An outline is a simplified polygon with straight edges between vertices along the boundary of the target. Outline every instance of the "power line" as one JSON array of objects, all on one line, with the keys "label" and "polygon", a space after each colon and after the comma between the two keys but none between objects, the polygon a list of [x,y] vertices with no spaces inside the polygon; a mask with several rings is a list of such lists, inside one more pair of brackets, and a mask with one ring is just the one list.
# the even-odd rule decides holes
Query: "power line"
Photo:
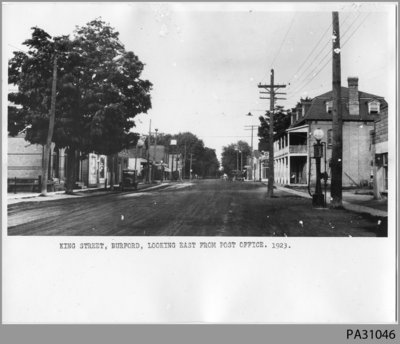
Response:
[{"label": "power line", "polygon": [[8,44],[9,46],[15,49],[16,49],[21,52],[28,53],[28,52],[16,47],[17,46],[14,46],[10,44]]},{"label": "power line", "polygon": [[[303,88],[309,84],[323,69],[327,66],[329,62],[331,62],[332,57],[330,55],[330,57],[326,62],[313,76],[313,77],[304,84],[301,84],[301,88],[300,86],[296,87],[295,91],[293,91],[293,94],[297,92],[302,88]],[[362,24],[363,24],[370,13],[368,13],[360,23],[357,27],[351,34],[347,40],[342,44],[342,49],[345,45],[358,30]],[[313,72],[315,70],[314,68]],[[358,19],[359,15],[357,18]],[[344,33],[343,36],[345,35]]]},{"label": "power line", "polygon": [[356,32],[357,32],[360,27],[365,21],[370,14],[371,13],[367,13],[367,14],[362,21],[357,27],[355,31],[353,31],[353,33],[343,42],[342,47],[350,40],[355,33]]},{"label": "power line", "polygon": [[323,34],[320,39],[315,46],[311,49],[310,53],[306,58],[301,65],[294,74],[290,80],[291,82],[296,75],[301,69],[308,60],[310,56],[311,56],[314,51],[314,50],[319,44],[325,36],[332,25],[330,24],[326,31]]},{"label": "power line", "polygon": [[[326,36],[326,35],[331,27],[332,27],[332,23],[330,23],[330,24],[327,29],[326,29],[317,43],[311,50],[309,54],[306,58],[301,65],[294,74],[290,80],[289,85],[290,83],[296,75],[306,63],[309,59],[315,50],[321,42]],[[319,52],[314,59],[315,60],[322,52],[325,47],[325,46],[329,45],[330,41],[329,39],[327,42]],[[305,71],[309,69],[309,67],[308,67],[298,75],[298,79],[300,80],[300,75],[304,74]],[[343,26],[350,16],[350,12],[346,17],[343,22]],[[311,62],[310,67],[312,64]]]},{"label": "power line", "polygon": [[289,32],[294,22],[295,16],[296,18],[296,13],[295,13],[292,19],[289,27],[285,35],[283,40],[282,41],[280,46],[271,64],[271,67],[275,67],[274,66],[275,61],[279,54],[284,43],[285,42]]},{"label": "power line", "polygon": [[[316,74],[314,75],[313,74],[324,61],[328,56],[328,63],[331,57],[331,52],[330,47],[325,54],[319,62],[302,80],[300,79],[298,80],[299,82],[297,86],[295,86],[293,91],[290,92],[296,92],[303,87],[304,87],[303,83],[307,81],[307,80],[311,75],[316,76]],[[314,59],[314,60],[319,57],[325,48],[326,47],[332,42],[329,39],[326,43]],[[304,72],[309,70],[313,65],[313,63],[311,63],[300,75],[304,74]],[[342,36],[342,37],[346,35],[349,30],[353,25],[350,25],[345,31]],[[348,14],[343,22],[344,24],[350,16],[350,14]],[[359,13],[359,14],[353,23],[357,20],[361,13]],[[330,25],[328,29],[329,31],[329,28],[333,25]],[[326,30],[324,34],[326,34]]]},{"label": "power line", "polygon": [[[310,73],[306,76],[304,80],[299,83],[294,89],[292,92],[295,93],[310,83],[326,66],[331,60],[331,51],[329,50]],[[342,37],[344,37],[360,16],[361,14],[360,12],[359,14],[355,20],[352,25],[351,24],[343,34]],[[316,72],[316,71],[322,63],[324,63],[323,67]],[[308,80],[307,79],[311,76],[312,76],[312,78]],[[324,60],[328,57],[326,61]],[[352,35],[353,35],[355,31],[354,31]],[[366,18],[365,16],[364,21]]]},{"label": "power line", "polygon": [[[272,67],[276,59],[279,54],[282,47],[293,24],[295,18],[297,14],[298,13],[295,13],[292,18],[291,22],[287,31],[283,39],[279,48],[272,61],[271,65]],[[268,76],[268,72],[266,72],[266,73],[262,79],[263,80]]]}]

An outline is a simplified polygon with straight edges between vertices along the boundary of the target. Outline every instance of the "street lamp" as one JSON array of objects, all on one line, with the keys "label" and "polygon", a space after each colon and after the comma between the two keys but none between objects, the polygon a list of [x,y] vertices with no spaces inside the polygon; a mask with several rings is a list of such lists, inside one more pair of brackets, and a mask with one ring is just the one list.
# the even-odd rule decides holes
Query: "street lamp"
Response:
[{"label": "street lamp", "polygon": [[324,136],[323,130],[319,128],[314,130],[313,135],[317,142],[313,144],[314,148],[314,156],[316,163],[316,182],[315,193],[312,197],[312,203],[314,207],[325,207],[324,196],[322,192],[321,185],[321,158],[323,155],[323,145],[321,141]]}]

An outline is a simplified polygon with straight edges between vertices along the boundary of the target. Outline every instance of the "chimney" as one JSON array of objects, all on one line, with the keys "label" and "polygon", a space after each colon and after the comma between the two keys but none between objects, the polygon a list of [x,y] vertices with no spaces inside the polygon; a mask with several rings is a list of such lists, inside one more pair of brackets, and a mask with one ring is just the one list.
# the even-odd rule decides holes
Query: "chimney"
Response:
[{"label": "chimney", "polygon": [[296,109],[292,109],[291,116],[291,124],[294,124],[296,121]]},{"label": "chimney", "polygon": [[304,117],[308,111],[311,106],[311,103],[312,101],[308,99],[301,99],[302,111],[302,112],[301,116]]},{"label": "chimney", "polygon": [[359,107],[358,86],[358,77],[348,77],[349,100],[349,114],[352,115],[359,115]]}]

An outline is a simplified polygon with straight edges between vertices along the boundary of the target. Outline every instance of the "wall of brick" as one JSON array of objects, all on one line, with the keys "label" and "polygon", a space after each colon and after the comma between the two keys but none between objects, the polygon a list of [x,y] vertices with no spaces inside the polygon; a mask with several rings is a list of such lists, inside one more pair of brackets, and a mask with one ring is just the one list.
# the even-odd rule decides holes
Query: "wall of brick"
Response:
[{"label": "wall of brick", "polygon": [[375,128],[375,143],[380,143],[388,141],[388,109],[387,107],[383,109],[376,121]]},{"label": "wall of brick", "polygon": [[[373,123],[355,122],[347,122],[343,122],[343,165],[342,186],[350,186],[354,185],[354,182],[358,184],[364,181],[369,181],[372,173],[372,168],[371,164],[372,158],[372,149],[370,136],[370,132],[373,128]],[[310,129],[309,133],[312,133],[316,128],[320,128],[324,131],[325,135],[321,142],[326,142],[328,129],[332,129],[332,122],[321,121],[317,122],[313,121],[310,125]],[[329,166],[329,160],[332,156],[332,148],[327,147],[326,153],[327,164],[327,171],[330,177],[331,173]],[[311,182],[315,184],[315,159],[311,159]],[[309,135],[308,146],[312,158],[313,154],[313,145],[316,141],[313,137]],[[324,172],[324,158],[321,163],[321,171]]]}]

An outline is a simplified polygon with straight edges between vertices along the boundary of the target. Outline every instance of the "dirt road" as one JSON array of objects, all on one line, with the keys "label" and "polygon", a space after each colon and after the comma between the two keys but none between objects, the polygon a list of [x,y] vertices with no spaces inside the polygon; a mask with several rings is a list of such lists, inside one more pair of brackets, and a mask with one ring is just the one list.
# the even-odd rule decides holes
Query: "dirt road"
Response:
[{"label": "dirt road", "polygon": [[136,192],[106,193],[90,197],[77,196],[73,198],[42,202],[28,202],[8,205],[8,235],[15,235],[129,236],[308,236],[381,236],[386,235],[378,219],[350,212],[345,210],[313,209],[310,200],[277,191],[275,198],[266,199],[266,186],[258,183],[246,182],[230,182],[219,180],[201,180],[201,181],[170,184],[164,187]]}]

